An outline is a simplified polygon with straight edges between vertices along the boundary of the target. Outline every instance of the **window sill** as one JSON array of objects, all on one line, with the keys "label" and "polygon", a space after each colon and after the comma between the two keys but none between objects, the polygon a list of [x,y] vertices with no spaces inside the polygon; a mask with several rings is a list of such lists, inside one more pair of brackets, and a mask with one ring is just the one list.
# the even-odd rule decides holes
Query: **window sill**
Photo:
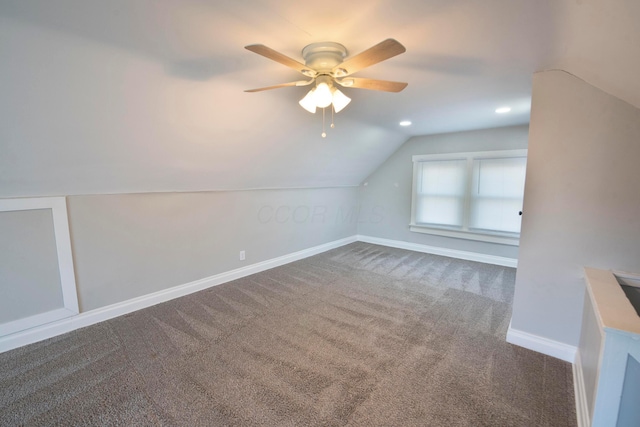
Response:
[{"label": "window sill", "polygon": [[410,231],[415,232],[463,239],[508,245],[515,246],[519,246],[519,237],[514,237],[497,234],[493,234],[470,231],[453,230],[437,228],[414,224],[410,224]]}]

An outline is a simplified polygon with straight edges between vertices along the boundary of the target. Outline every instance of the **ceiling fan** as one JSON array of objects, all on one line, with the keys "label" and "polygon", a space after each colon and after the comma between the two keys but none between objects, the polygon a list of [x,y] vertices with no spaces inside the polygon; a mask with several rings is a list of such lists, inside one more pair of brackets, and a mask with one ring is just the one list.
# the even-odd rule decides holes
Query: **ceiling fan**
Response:
[{"label": "ceiling fan", "polygon": [[[315,83],[315,87],[299,102],[301,106],[311,113],[315,113],[318,107],[323,109],[332,105],[332,112],[339,112],[348,105],[350,99],[335,86],[391,92],[400,92],[406,87],[408,83],[352,77],[354,73],[405,52],[405,47],[394,39],[387,39],[368,49],[345,60],[348,52],[343,45],[333,42],[321,42],[308,45],[302,51],[304,64],[261,44],[245,45],[246,49],[287,66],[301,73],[310,79],[247,90],[244,92],[255,92],[293,86],[307,86]],[[324,130],[322,136],[326,136]]]}]

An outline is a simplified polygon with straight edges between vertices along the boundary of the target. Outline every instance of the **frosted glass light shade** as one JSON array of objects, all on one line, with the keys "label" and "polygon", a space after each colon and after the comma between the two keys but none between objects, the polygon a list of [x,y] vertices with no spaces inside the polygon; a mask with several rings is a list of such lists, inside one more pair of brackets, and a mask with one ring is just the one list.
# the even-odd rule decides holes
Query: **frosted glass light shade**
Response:
[{"label": "frosted glass light shade", "polygon": [[308,92],[303,99],[298,102],[304,109],[312,113],[315,113],[317,108],[325,108],[333,104],[335,113],[339,112],[347,106],[352,100],[334,87],[325,82],[319,82],[316,87]]},{"label": "frosted glass light shade", "polygon": [[299,103],[303,108],[311,113],[315,113],[316,111],[316,105],[314,97],[314,93],[315,89],[311,89],[304,98],[299,101]]},{"label": "frosted glass light shade", "polygon": [[325,108],[331,105],[333,98],[330,87],[327,83],[321,82],[323,83],[319,83],[315,89],[313,96],[314,98],[316,107],[321,108]]},{"label": "frosted glass light shade", "polygon": [[343,109],[350,103],[351,99],[345,95],[339,90],[334,88],[332,102],[333,103],[334,111],[337,113],[341,111]]}]

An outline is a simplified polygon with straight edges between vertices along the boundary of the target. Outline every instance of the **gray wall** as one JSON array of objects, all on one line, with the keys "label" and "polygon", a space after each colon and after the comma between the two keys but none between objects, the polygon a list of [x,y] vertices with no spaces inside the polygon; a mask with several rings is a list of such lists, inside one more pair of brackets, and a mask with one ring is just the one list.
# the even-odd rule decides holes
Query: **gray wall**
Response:
[{"label": "gray wall", "polygon": [[[69,216],[79,299],[82,312],[154,292],[332,241],[355,235],[357,226],[357,187],[342,188],[188,193],[149,193],[141,194],[74,196],[68,198]],[[239,261],[239,250],[246,250],[246,261]]]},{"label": "gray wall", "polygon": [[515,149],[527,148],[528,126],[517,126],[453,133],[412,137],[364,181],[368,184],[361,186],[362,213],[357,233],[364,235],[452,249],[513,258],[517,258],[518,247],[411,232],[409,226],[411,215],[411,206],[413,167],[412,155]]},{"label": "gray wall", "polygon": [[583,266],[634,272],[640,272],[640,144],[640,110],[610,95],[563,71],[546,71],[534,75],[527,173],[519,261],[511,327],[522,331],[572,345],[578,345],[584,298]]},{"label": "gray wall", "polygon": [[52,213],[50,209],[0,212],[0,324],[63,307],[61,286],[53,225]]}]

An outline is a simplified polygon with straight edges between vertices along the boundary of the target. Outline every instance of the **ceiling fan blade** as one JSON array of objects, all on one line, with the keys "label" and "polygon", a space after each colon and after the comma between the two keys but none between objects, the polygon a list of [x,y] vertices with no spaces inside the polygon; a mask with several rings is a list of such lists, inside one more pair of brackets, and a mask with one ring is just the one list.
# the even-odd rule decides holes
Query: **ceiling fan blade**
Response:
[{"label": "ceiling fan blade", "polygon": [[408,83],[364,78],[354,78],[351,77],[340,80],[334,80],[339,84],[344,87],[356,88],[373,90],[391,92],[401,92],[408,84]]},{"label": "ceiling fan blade", "polygon": [[261,44],[250,45],[244,47],[246,49],[289,67],[309,77],[314,77],[318,74],[316,71],[311,69],[305,65],[293,59],[270,48]]},{"label": "ceiling fan blade", "polygon": [[331,72],[334,77],[343,77],[354,73],[365,68],[383,61],[405,52],[406,48],[394,39],[388,39],[348,59],[335,67]]},{"label": "ceiling fan blade", "polygon": [[244,92],[256,92],[274,89],[286,87],[299,86],[306,86],[311,84],[315,81],[313,79],[309,81],[299,81],[280,84],[272,86],[253,89],[249,90],[245,90]]}]

